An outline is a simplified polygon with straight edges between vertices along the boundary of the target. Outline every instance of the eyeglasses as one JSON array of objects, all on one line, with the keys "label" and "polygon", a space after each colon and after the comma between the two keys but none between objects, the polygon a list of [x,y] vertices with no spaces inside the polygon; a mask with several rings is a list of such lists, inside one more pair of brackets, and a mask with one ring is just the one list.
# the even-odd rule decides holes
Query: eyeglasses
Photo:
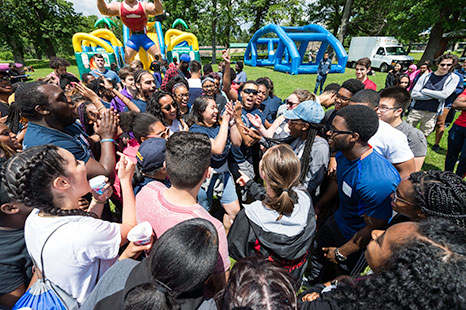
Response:
[{"label": "eyeglasses", "polygon": [[331,127],[327,132],[328,137],[329,136],[332,136],[342,134],[351,134],[355,133],[353,131],[349,131],[335,130],[335,129]]},{"label": "eyeglasses", "polygon": [[413,205],[414,207],[415,204],[399,197],[397,194],[398,189],[396,189],[394,193],[393,203],[394,202],[396,203],[398,201],[411,205]]},{"label": "eyeglasses", "polygon": [[171,103],[163,107],[164,110],[169,111],[173,108],[176,109],[177,109],[177,105],[173,103]]},{"label": "eyeglasses", "polygon": [[382,112],[385,112],[391,110],[396,110],[400,108],[394,107],[393,108],[382,106],[380,106],[376,108],[378,109],[378,110]]},{"label": "eyeglasses", "polygon": [[243,89],[243,92],[249,95],[250,94],[257,95],[258,93],[258,91],[254,89]]},{"label": "eyeglasses", "polygon": [[294,106],[299,105],[299,101],[298,103],[289,101],[288,99],[285,99],[284,103],[286,104],[284,105]]},{"label": "eyeglasses", "polygon": [[336,98],[341,99],[339,100],[344,101],[346,102],[350,100],[350,98],[343,96],[337,93],[335,94]]},{"label": "eyeglasses", "polygon": [[11,80],[9,76],[5,75],[6,76],[0,77],[0,82],[5,81],[10,81]]},{"label": "eyeglasses", "polygon": [[454,65],[451,63],[449,64],[439,64],[439,66],[444,67],[450,67]]}]

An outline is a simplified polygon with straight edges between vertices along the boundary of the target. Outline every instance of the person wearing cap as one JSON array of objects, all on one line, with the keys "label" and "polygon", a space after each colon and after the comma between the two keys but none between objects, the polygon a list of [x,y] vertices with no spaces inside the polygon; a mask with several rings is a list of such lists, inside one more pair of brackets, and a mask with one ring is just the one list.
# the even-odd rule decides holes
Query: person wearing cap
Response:
[{"label": "person wearing cap", "polygon": [[188,70],[191,60],[190,56],[186,54],[182,54],[180,57],[180,61],[178,65],[176,67],[172,67],[168,69],[164,76],[161,87],[162,90],[167,91],[166,88],[167,83],[176,75],[180,75],[187,79],[191,78],[191,74]]},{"label": "person wearing cap", "polygon": [[137,161],[136,170],[133,179],[134,193],[135,195],[148,183],[153,181],[163,183],[166,187],[170,187],[170,183],[167,179],[167,174],[165,166],[164,168],[166,145],[166,140],[162,138],[151,138],[144,141],[140,146],[136,155]]},{"label": "person wearing cap", "polygon": [[[301,164],[300,182],[314,200],[319,194],[319,187],[323,180],[328,166],[330,155],[329,147],[327,141],[323,138],[317,135],[317,132],[324,126],[320,124],[324,116],[324,111],[321,105],[315,101],[310,100],[299,103],[296,108],[285,111],[284,116],[286,120],[289,134],[292,139],[289,143],[291,147],[300,160]],[[248,117],[254,126],[259,126],[260,119],[256,116],[248,115]]]}]

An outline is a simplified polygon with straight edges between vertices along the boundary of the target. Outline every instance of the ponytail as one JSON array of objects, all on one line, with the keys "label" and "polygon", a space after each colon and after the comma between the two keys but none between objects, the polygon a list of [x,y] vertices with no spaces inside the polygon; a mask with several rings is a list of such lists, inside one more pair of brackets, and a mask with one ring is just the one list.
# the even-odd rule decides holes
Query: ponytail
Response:
[{"label": "ponytail", "polygon": [[299,183],[300,162],[289,145],[281,144],[269,149],[263,157],[260,169],[263,171],[265,181],[275,194],[271,197],[268,193],[263,203],[279,213],[279,220],[283,214],[289,216],[293,211],[298,199],[297,194],[294,189]]}]

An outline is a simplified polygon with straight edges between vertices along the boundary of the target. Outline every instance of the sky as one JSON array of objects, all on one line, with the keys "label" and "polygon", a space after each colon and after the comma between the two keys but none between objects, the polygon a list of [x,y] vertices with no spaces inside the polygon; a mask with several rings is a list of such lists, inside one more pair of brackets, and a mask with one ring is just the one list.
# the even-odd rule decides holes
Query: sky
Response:
[{"label": "sky", "polygon": [[74,4],[74,9],[75,7],[76,12],[83,13],[84,16],[95,15],[102,17],[97,8],[97,1],[95,0],[67,0],[70,2]]}]

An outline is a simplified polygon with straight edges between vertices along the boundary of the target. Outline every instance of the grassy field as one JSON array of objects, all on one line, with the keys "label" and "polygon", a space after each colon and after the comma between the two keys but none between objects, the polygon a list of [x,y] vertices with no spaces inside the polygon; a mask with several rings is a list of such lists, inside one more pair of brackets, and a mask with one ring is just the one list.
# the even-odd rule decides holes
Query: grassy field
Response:
[{"label": "grassy field", "polygon": [[[247,73],[248,79],[256,79],[260,77],[267,76],[273,80],[274,84],[274,91],[277,96],[284,99],[297,88],[302,88],[313,92],[315,85],[316,75],[298,75],[294,76],[279,72],[274,71],[272,67],[251,67],[245,66],[244,71]],[[439,170],[443,170],[447,146],[447,129],[444,136],[441,141],[440,146],[440,150],[437,154],[430,149],[434,142],[434,136],[432,133],[428,139],[428,151],[423,170],[428,170],[432,169]],[[48,61],[44,60],[29,60],[26,65],[35,67],[35,72],[31,73],[31,79],[35,79],[46,76],[51,70],[48,65]],[[329,74],[325,83],[341,83],[346,80],[355,77],[355,69],[347,68],[344,74]],[[369,78],[376,83],[380,90],[385,84],[386,73],[378,72]],[[72,64],[67,70],[78,76],[79,74],[74,58],[68,58]],[[418,60],[421,56],[414,53],[413,57]]]}]

